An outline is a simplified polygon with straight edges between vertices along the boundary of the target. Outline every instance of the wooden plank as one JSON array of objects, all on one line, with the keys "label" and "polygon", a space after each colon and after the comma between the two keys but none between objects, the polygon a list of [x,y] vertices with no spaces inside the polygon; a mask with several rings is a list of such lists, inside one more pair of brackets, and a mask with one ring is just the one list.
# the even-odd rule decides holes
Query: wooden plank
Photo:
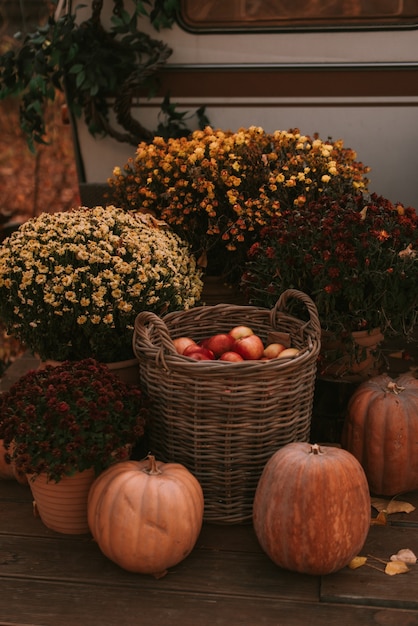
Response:
[{"label": "wooden plank", "polygon": [[[321,600],[329,602],[338,602],[362,604],[370,606],[387,606],[412,609],[418,609],[418,564],[410,566],[410,572],[394,576],[390,576],[381,571],[366,566],[353,570],[346,568],[335,574],[322,578],[320,595]],[[386,562],[390,560],[391,555],[397,553],[400,549],[409,548],[418,556],[418,529],[414,528],[391,526],[372,526],[361,555],[371,555]],[[385,565],[369,557],[369,563],[384,570]]]},{"label": "wooden plank", "polygon": [[163,589],[145,590],[140,583],[136,589],[89,586],[57,582],[43,583],[39,581],[4,578],[0,580],[0,591],[2,600],[1,617],[8,626],[74,626],[99,624],[103,626],[132,626],[136,624],[143,626],[155,626],[167,624],[171,626],[201,626],[206,625],[229,626],[238,624],[242,626],[270,626],[283,623],[287,626],[337,624],[356,626],[363,624],[370,626],[418,626],[418,613],[413,611],[352,606],[333,604],[297,602],[239,596],[218,596],[210,593],[168,592]]},{"label": "wooden plank", "polygon": [[62,541],[61,539],[37,537],[2,536],[0,546],[0,577],[12,577],[24,579],[78,583],[82,582],[86,585],[98,585],[104,588],[113,586],[168,590],[180,592],[186,590],[190,592],[232,595],[256,596],[260,598],[292,598],[296,600],[317,601],[319,597],[319,578],[300,575],[282,570],[274,565],[263,552],[241,553],[198,548],[192,551],[188,558],[176,566],[170,569],[168,574],[160,580],[148,575],[134,574],[123,570],[104,556],[95,542],[88,537],[83,539]]},{"label": "wooden plank", "polygon": [[[13,480],[0,480],[0,536],[12,534],[19,535],[42,536],[57,536],[57,534],[47,528],[42,522],[40,518],[34,516],[33,507],[33,498],[29,486],[22,485]],[[65,534],[61,536],[65,539]]]},{"label": "wooden plank", "polygon": [[13,500],[18,502],[23,501],[31,501],[32,498],[31,493],[29,486],[19,484],[16,480],[6,480],[0,479],[0,502]]}]

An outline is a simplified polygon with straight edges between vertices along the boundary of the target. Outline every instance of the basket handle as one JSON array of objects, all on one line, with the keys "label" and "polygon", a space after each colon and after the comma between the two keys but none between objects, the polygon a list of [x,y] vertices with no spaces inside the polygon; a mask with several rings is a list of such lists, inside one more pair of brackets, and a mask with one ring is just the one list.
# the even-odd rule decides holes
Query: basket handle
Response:
[{"label": "basket handle", "polygon": [[295,289],[287,289],[282,293],[271,311],[271,315],[272,327],[279,312],[283,312],[286,310],[286,306],[289,299],[293,298],[301,301],[306,307],[309,315],[309,319],[303,327],[304,328],[310,325],[317,338],[320,339],[321,335],[321,328],[317,308],[312,299],[305,293]]},{"label": "basket handle", "polygon": [[147,326],[153,326],[157,332],[161,343],[160,347],[155,357],[156,363],[161,365],[164,369],[168,369],[165,359],[165,355],[176,355],[178,354],[171,338],[167,327],[164,321],[153,312],[143,311],[138,314],[135,321],[133,341],[133,349],[135,356],[139,357],[136,348],[136,337],[139,337],[146,350],[155,350],[156,346],[150,339],[146,329]]}]

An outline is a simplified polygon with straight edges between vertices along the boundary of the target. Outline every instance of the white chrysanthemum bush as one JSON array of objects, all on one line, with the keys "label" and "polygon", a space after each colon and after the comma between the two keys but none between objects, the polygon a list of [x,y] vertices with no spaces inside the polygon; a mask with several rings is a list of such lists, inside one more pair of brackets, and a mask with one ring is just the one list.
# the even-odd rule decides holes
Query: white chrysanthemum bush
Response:
[{"label": "white chrysanthemum bush", "polygon": [[134,321],[139,311],[146,310],[161,315],[173,310],[188,309],[199,301],[202,285],[199,270],[187,244],[175,234],[165,223],[145,214],[125,211],[114,206],[91,208],[81,207],[67,212],[45,213],[26,222],[0,246],[0,317],[10,333],[43,359],[74,360],[89,357],[105,362],[124,360],[133,357],[132,340]]}]

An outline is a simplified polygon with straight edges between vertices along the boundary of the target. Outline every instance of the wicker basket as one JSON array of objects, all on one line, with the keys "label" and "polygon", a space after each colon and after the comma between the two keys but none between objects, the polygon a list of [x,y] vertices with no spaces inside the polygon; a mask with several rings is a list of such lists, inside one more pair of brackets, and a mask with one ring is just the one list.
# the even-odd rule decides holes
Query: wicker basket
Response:
[{"label": "wicker basket", "polygon": [[[149,435],[151,452],[160,460],[183,463],[201,483],[205,499],[205,521],[220,523],[239,523],[251,520],[254,494],[264,466],[275,450],[291,442],[309,440],[317,360],[320,348],[320,326],[315,305],[307,295],[295,290],[289,290],[283,293],[272,310],[255,307],[223,304],[193,308],[187,311],[170,313],[161,319],[151,312],[142,312],[136,318],[133,345],[139,364],[141,384],[150,401]],[[172,338],[190,336],[197,341],[215,333],[227,332],[236,325],[248,325],[265,341],[270,333],[278,332],[300,351],[295,358],[245,362],[197,361],[176,354]],[[304,322],[286,313],[286,304],[290,298],[300,299],[308,310],[308,321]]]}]

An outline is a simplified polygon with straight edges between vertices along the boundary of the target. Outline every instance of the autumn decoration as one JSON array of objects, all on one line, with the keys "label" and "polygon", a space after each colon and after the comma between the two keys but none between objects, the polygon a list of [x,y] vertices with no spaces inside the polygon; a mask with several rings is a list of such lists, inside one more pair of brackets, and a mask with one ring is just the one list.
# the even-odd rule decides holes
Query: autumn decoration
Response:
[{"label": "autumn decoration", "polygon": [[371,492],[377,495],[390,496],[418,489],[418,380],[410,371],[393,380],[387,373],[374,377],[360,385],[353,394],[348,405],[342,436],[343,447],[353,454],[362,465],[368,480]]},{"label": "autumn decoration", "polygon": [[405,574],[411,570],[410,566],[416,564],[417,558],[414,552],[408,548],[401,548],[396,554],[392,554],[389,559],[385,559],[369,554],[365,556],[363,555],[359,555],[353,558],[348,564],[349,569],[355,570],[363,566],[366,566],[390,576],[394,576],[400,574]]},{"label": "autumn decoration", "polygon": [[202,287],[199,271],[186,243],[173,233],[165,223],[156,220],[149,215],[129,213],[113,206],[79,207],[70,211],[42,214],[27,221],[3,243],[0,252],[0,317],[11,334],[23,343],[43,360],[78,360],[91,357],[106,363],[133,359],[132,340],[135,317],[142,310],[152,311],[158,314],[192,307],[199,300]]},{"label": "autumn decoration", "polygon": [[[242,285],[249,303],[259,306],[270,306],[284,289],[295,288],[307,293],[316,304],[323,333],[323,343],[318,371],[325,376],[336,371],[341,375],[354,372],[371,345],[378,344],[384,336],[395,335],[409,337],[413,334],[418,318],[418,215],[414,208],[392,203],[387,199],[376,194],[357,193],[345,195],[335,198],[325,195],[298,208],[286,207],[261,231],[259,240],[251,246],[242,280]],[[375,333],[378,340],[358,345],[353,333],[363,333],[371,339]],[[348,363],[343,360],[347,354],[351,357]]]},{"label": "autumn decoration", "polygon": [[17,470],[32,477],[45,473],[49,482],[59,482],[64,477],[93,468],[97,474],[116,461],[125,460],[129,455],[130,447],[143,438],[145,425],[143,394],[137,389],[127,385],[111,372],[107,366],[92,359],[87,359],[80,361],[67,361],[55,367],[50,365],[41,369],[29,371],[0,396],[0,436],[4,441],[8,461],[14,464]]},{"label": "autumn decoration", "polygon": [[233,132],[207,127],[187,137],[166,140],[157,136],[150,142],[142,142],[138,145],[136,153],[125,165],[117,164],[109,181],[109,196],[112,202],[128,210],[147,210],[164,220],[190,244],[200,266],[210,275],[223,274],[227,283],[238,281],[248,248],[256,241],[261,229],[270,224],[271,219],[285,210],[296,210],[325,193],[335,196],[368,188],[366,175],[369,169],[356,160],[356,153],[343,145],[342,141],[321,140],[317,135],[312,137],[302,134],[298,129],[278,130],[268,134],[262,127],[253,126]]},{"label": "autumn decoration", "polygon": [[92,534],[102,552],[110,559],[126,570],[133,572],[152,575],[159,578],[165,575],[168,569],[186,558],[193,548],[198,538],[202,526],[204,501],[202,489],[196,478],[183,465],[176,463],[162,463],[150,454],[147,459],[140,461],[127,461],[114,465],[99,476],[91,487],[88,500],[88,522]]},{"label": "autumn decoration", "polygon": [[354,456],[342,449],[301,442],[289,443],[276,452],[267,463],[261,476],[255,495],[253,510],[254,528],[261,547],[278,566],[296,572],[315,575],[322,575],[335,572],[344,567],[358,554],[365,542],[370,526],[371,513],[369,489],[363,469]]}]

